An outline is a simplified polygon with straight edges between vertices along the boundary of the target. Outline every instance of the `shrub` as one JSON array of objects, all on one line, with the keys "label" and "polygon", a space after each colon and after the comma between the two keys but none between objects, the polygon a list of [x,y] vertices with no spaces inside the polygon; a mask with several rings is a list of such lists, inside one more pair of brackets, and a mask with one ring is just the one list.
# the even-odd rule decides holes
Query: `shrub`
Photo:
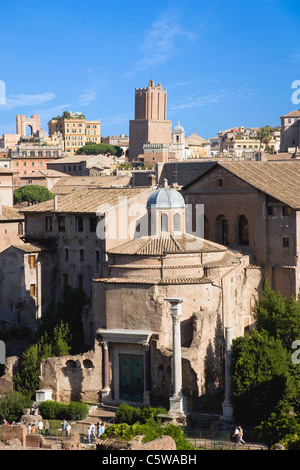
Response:
[{"label": "shrub", "polygon": [[68,403],[64,403],[48,400],[40,403],[39,408],[40,412],[44,419],[66,419],[70,420],[74,418],[79,419],[83,419],[87,416],[88,412],[88,406],[81,402],[75,402],[73,401]]},{"label": "shrub", "polygon": [[178,426],[171,424],[163,427],[157,422],[156,422],[151,419],[142,425],[138,422],[132,425],[125,423],[115,424],[108,426],[105,432],[101,437],[103,439],[109,438],[116,439],[125,440],[125,441],[133,439],[136,435],[143,435],[143,443],[149,442],[159,437],[168,435],[174,439],[177,450],[193,450],[194,446],[190,442],[185,439],[183,430]]},{"label": "shrub", "polygon": [[141,408],[128,405],[123,403],[119,407],[116,413],[116,423],[126,423],[130,425],[135,424],[133,423],[139,422],[143,424],[147,422],[151,417],[154,421],[158,421],[158,414],[166,414],[167,412],[166,408],[145,407]]}]

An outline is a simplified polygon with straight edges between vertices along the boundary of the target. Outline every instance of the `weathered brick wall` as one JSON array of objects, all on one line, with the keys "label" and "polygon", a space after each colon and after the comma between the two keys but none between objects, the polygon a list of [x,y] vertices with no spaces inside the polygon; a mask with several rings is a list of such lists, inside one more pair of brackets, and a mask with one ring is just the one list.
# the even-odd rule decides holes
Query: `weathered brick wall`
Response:
[{"label": "weathered brick wall", "polygon": [[27,445],[26,444],[26,440],[27,432],[28,432],[26,426],[20,425],[1,425],[0,436],[1,434],[1,441],[6,442],[12,439],[19,439],[23,446]]}]

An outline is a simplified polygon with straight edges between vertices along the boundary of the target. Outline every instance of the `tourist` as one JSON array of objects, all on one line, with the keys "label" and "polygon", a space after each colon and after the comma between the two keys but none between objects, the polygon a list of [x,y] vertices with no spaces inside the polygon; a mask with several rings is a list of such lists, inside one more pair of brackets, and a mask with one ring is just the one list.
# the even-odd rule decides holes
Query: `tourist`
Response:
[{"label": "tourist", "polygon": [[45,435],[49,435],[49,426],[50,428],[49,423],[49,422],[46,418],[45,423]]},{"label": "tourist", "polygon": [[68,439],[70,437],[71,429],[71,425],[69,424],[71,423],[67,424],[66,428],[66,432]]},{"label": "tourist", "polygon": [[88,429],[87,438],[88,436],[88,442],[91,443],[92,435],[92,429],[91,424]]},{"label": "tourist", "polygon": [[247,443],[243,440],[243,428],[242,430],[241,426],[238,427],[239,431],[239,438],[238,442],[241,446],[242,445]]},{"label": "tourist", "polygon": [[67,423],[66,419],[64,419],[63,424],[63,434],[65,434],[66,433]]},{"label": "tourist", "polygon": [[231,436],[235,439],[236,443],[239,443],[239,430],[238,426],[235,426],[235,429],[233,435]]},{"label": "tourist", "polygon": [[40,434],[42,434],[43,426],[43,422],[41,419],[38,424],[38,430]]}]

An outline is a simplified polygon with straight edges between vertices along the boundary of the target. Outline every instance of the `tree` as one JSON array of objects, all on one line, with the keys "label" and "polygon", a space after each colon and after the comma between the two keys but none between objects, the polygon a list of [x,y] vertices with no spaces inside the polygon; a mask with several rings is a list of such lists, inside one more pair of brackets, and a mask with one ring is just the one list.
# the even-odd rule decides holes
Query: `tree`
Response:
[{"label": "tree", "polygon": [[0,420],[6,419],[10,423],[13,421],[17,422],[23,414],[23,409],[32,407],[32,401],[27,395],[23,395],[21,392],[15,391],[11,391],[6,394],[0,397]]},{"label": "tree", "polygon": [[254,313],[258,330],[265,329],[275,338],[281,339],[286,348],[290,351],[293,341],[300,338],[300,300],[295,300],[293,296],[289,299],[283,297],[280,293],[273,291],[267,282],[265,282],[261,303],[256,302]]},{"label": "tree", "polygon": [[271,134],[271,130],[270,126],[266,125],[268,126],[261,127],[257,134],[258,141],[259,139],[262,144],[268,144],[272,138]]},{"label": "tree", "polygon": [[22,187],[18,188],[14,191],[14,203],[28,202],[28,205],[46,201],[51,199],[55,196],[45,187],[37,185],[27,185]]},{"label": "tree", "polygon": [[232,368],[232,397],[236,416],[245,422],[257,424],[263,419],[269,416],[276,408],[284,397],[289,385],[289,368],[290,356],[280,340],[274,338],[264,330],[261,331],[253,330],[252,334],[235,339],[233,343]]},{"label": "tree", "polygon": [[122,148],[118,146],[114,146],[109,144],[101,143],[96,144],[92,142],[88,142],[83,146],[78,149],[76,153],[79,154],[89,155],[94,154],[92,155],[107,154],[121,156],[123,152]]}]

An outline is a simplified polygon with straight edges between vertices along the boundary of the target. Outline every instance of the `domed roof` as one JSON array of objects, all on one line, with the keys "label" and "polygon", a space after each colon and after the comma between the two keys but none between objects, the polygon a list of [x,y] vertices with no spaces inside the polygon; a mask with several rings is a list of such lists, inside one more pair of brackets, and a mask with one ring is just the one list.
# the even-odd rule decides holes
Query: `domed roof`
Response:
[{"label": "domed roof", "polygon": [[183,196],[176,190],[172,188],[167,187],[163,187],[156,190],[149,196],[147,203],[147,208],[185,208],[185,202]]},{"label": "domed roof", "polygon": [[183,127],[179,124],[179,121],[178,124],[174,127],[173,132],[177,133],[180,132],[184,133],[185,131]]}]

